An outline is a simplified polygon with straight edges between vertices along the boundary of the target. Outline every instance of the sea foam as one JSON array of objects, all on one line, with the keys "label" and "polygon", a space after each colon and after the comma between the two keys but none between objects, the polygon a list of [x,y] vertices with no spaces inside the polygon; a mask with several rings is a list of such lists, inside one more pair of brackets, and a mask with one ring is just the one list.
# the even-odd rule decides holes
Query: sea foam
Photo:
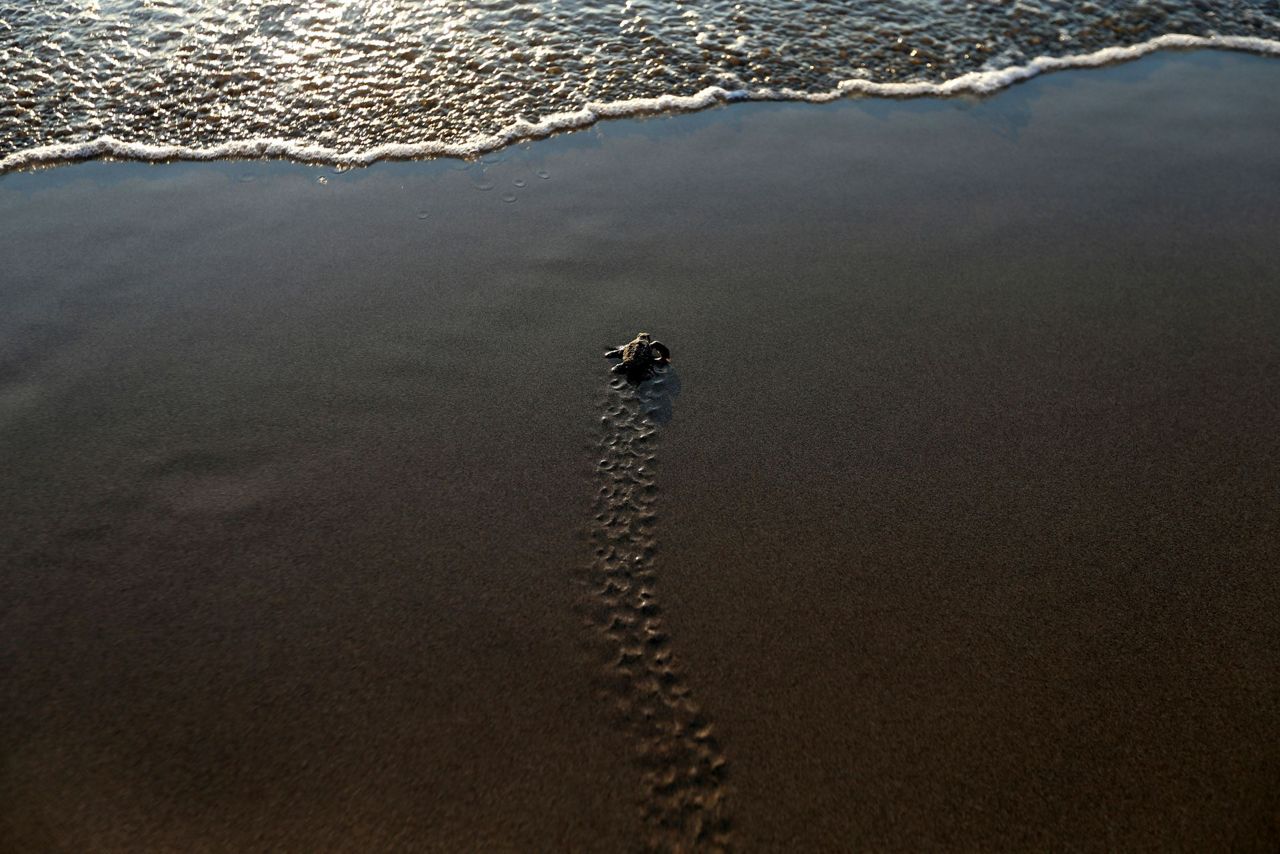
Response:
[{"label": "sea foam", "polygon": [[549,114],[534,122],[519,120],[492,134],[478,135],[461,142],[422,141],[386,143],[350,151],[305,141],[276,138],[259,138],[199,146],[142,143],[103,136],[88,141],[32,147],[0,158],[0,174],[23,169],[98,158],[152,162],[236,159],[280,159],[348,167],[371,165],[379,161],[444,157],[473,158],[518,142],[543,138],[556,133],[584,128],[601,120],[659,113],[690,112],[739,101],[795,101],[825,103],[848,97],[915,98],[990,94],[1047,72],[1076,68],[1087,68],[1134,60],[1164,49],[1216,49],[1280,56],[1280,41],[1244,36],[1203,36],[1167,34],[1134,45],[1114,46],[1083,54],[1062,57],[1040,56],[1026,64],[968,73],[940,82],[881,82],[865,79],[848,79],[825,91],[809,92],[783,88],[726,89],[720,86],[706,87],[696,93],[588,103],[578,110]]}]

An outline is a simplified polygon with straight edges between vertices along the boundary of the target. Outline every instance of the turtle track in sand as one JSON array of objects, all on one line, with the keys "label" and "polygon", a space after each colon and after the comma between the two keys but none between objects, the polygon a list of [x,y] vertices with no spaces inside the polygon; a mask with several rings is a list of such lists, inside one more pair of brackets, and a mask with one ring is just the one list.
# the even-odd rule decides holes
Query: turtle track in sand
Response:
[{"label": "turtle track in sand", "polygon": [[726,801],[726,759],[707,716],[697,704],[664,626],[658,597],[656,514],[658,497],[654,471],[660,424],[670,417],[670,398],[678,388],[678,379],[668,369],[661,369],[638,385],[619,377],[612,380],[604,400],[594,481],[596,490],[589,536],[593,554],[585,580],[588,591],[581,602],[596,641],[602,699],[632,738],[642,778],[640,807],[644,824],[643,848],[649,851],[722,851],[730,848],[730,825]]}]

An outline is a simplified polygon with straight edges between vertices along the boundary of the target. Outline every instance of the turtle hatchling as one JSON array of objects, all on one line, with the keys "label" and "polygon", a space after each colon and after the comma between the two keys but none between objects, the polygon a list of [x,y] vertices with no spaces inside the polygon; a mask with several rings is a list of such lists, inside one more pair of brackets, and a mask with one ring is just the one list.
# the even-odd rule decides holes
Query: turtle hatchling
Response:
[{"label": "turtle hatchling", "polygon": [[643,376],[655,365],[668,363],[670,359],[670,350],[660,342],[652,340],[648,332],[640,332],[633,340],[605,354],[607,358],[614,358],[622,360],[612,367],[613,372],[627,374],[631,376]]}]

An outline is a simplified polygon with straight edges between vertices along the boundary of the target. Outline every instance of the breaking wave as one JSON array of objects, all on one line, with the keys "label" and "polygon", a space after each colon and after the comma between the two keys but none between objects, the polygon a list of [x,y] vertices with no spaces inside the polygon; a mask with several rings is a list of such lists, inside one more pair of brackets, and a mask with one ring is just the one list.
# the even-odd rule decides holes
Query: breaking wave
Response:
[{"label": "breaking wave", "polygon": [[849,97],[916,98],[990,94],[1047,72],[1077,68],[1087,68],[1134,60],[1164,49],[1216,49],[1280,56],[1280,41],[1248,36],[1205,36],[1166,34],[1137,44],[1113,46],[1074,56],[1040,56],[1025,64],[966,73],[943,81],[884,82],[859,78],[842,80],[830,89],[818,92],[766,87],[733,89],[711,85],[691,95],[673,94],[586,104],[578,110],[549,114],[536,121],[516,120],[495,133],[476,135],[461,141],[389,142],[352,150],[307,141],[279,138],[258,138],[201,145],[143,143],[103,136],[87,141],[40,145],[0,157],[0,174],[17,170],[97,158],[155,162],[236,159],[281,159],[345,167],[366,166],[382,160],[404,160],[442,157],[473,158],[518,142],[542,138],[556,133],[584,128],[603,120],[658,113],[692,112],[723,104],[746,101],[792,101],[823,103]]}]

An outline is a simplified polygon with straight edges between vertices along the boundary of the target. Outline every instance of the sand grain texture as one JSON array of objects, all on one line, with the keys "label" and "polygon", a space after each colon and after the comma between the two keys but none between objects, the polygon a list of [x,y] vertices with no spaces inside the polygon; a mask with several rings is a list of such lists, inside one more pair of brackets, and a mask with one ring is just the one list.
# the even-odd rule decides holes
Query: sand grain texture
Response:
[{"label": "sand grain texture", "polygon": [[985,101],[746,105],[688,116],[604,124],[471,165],[407,162],[342,173],[285,164],[89,165],[0,178],[0,665],[0,849],[19,851],[636,850],[652,837],[636,802],[648,790],[634,728],[600,699],[602,652],[580,609],[597,530],[603,347],[648,328],[674,349],[681,389],[660,429],[654,591],[673,656],[726,758],[735,850],[1276,850],[1280,845],[1280,579],[1280,281],[1280,63],[1253,56],[1189,53],[1038,79]]}]

